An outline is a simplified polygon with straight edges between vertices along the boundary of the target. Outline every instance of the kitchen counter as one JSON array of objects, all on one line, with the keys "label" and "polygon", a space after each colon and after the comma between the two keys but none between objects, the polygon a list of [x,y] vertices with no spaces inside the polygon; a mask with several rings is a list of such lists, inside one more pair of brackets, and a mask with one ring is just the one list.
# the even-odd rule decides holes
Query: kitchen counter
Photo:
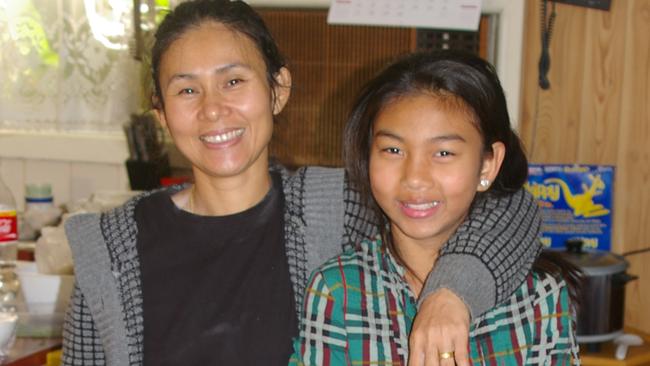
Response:
[{"label": "kitchen counter", "polygon": [[625,330],[625,332],[641,336],[644,340],[644,344],[640,346],[630,346],[625,360],[616,360],[615,355],[616,345],[611,341],[603,343],[600,350],[597,352],[592,352],[582,351],[588,349],[584,344],[579,345],[581,350],[580,355],[583,366],[609,366],[646,365],[650,365],[650,335],[631,328]]},{"label": "kitchen counter", "polygon": [[47,364],[47,355],[50,353],[60,349],[62,345],[62,341],[61,338],[31,338],[17,337],[9,352],[8,358],[4,359],[2,365],[11,366],[39,366]]}]

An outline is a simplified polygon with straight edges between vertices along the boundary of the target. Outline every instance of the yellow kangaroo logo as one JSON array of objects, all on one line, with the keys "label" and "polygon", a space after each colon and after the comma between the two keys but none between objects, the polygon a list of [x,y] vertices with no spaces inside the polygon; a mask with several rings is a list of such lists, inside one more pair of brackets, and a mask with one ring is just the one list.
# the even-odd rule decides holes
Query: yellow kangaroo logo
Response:
[{"label": "yellow kangaroo logo", "polygon": [[574,194],[563,180],[556,178],[550,178],[543,181],[546,183],[555,183],[560,186],[567,205],[571,207],[575,216],[592,217],[602,216],[607,214],[611,211],[605,208],[602,204],[597,204],[593,202],[593,197],[601,195],[606,186],[600,175],[595,175],[589,174],[588,176],[591,181],[591,186],[587,186],[584,182],[582,186],[583,193],[578,194]]}]

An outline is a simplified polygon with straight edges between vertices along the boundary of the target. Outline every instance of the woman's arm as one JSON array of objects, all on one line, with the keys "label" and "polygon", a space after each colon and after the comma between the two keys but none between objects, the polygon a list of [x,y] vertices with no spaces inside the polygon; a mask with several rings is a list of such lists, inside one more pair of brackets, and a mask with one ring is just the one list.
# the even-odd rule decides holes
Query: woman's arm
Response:
[{"label": "woman's arm", "polygon": [[76,285],[66,314],[63,331],[62,365],[103,365],[106,363],[104,351],[92,317],[80,289]]},{"label": "woman's arm", "polygon": [[[463,223],[442,249],[434,269],[428,278],[419,299],[420,314],[424,302],[430,295],[445,287],[462,299],[472,316],[477,316],[505,300],[520,286],[542,248],[538,238],[541,219],[537,203],[530,193],[522,189],[509,196],[484,198],[474,205],[467,220]],[[371,238],[377,234],[376,222],[371,212],[360,203],[358,193],[347,186],[345,196],[344,240],[343,247],[347,249],[365,238]]]},{"label": "woman's arm", "polygon": [[538,237],[541,221],[538,206],[532,195],[522,188],[512,195],[501,197],[486,197],[476,202],[468,218],[459,228],[442,249],[441,254],[423,289],[419,300],[420,306],[427,296],[442,288],[450,289],[463,300],[474,317],[504,301],[522,284],[542,248]]}]

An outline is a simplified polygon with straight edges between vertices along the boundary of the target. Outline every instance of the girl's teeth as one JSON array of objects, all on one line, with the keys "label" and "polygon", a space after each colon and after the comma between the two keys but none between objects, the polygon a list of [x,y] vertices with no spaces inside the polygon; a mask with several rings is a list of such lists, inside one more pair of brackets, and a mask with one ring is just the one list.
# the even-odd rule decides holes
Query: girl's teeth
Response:
[{"label": "girl's teeth", "polygon": [[439,203],[438,201],[434,201],[432,202],[416,204],[405,204],[406,207],[417,210],[424,210],[432,208],[438,205]]},{"label": "girl's teeth", "polygon": [[200,140],[210,143],[221,143],[229,141],[238,137],[242,135],[245,129],[234,130],[226,133],[215,135],[210,135],[200,136]]}]

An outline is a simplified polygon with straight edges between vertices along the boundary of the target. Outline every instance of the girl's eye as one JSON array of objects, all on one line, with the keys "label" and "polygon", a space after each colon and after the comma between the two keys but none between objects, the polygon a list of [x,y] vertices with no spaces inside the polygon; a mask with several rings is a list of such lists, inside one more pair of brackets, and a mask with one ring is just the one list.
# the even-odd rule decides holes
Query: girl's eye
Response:
[{"label": "girl's eye", "polygon": [[382,150],[390,154],[398,154],[402,151],[398,148],[394,147],[387,147],[389,148],[385,148]]},{"label": "girl's eye", "polygon": [[444,150],[436,153],[436,156],[443,157],[451,156],[453,155],[450,151],[446,151]]},{"label": "girl's eye", "polygon": [[227,86],[232,87],[237,85],[241,83],[242,81],[242,79],[232,79],[227,81]]}]

